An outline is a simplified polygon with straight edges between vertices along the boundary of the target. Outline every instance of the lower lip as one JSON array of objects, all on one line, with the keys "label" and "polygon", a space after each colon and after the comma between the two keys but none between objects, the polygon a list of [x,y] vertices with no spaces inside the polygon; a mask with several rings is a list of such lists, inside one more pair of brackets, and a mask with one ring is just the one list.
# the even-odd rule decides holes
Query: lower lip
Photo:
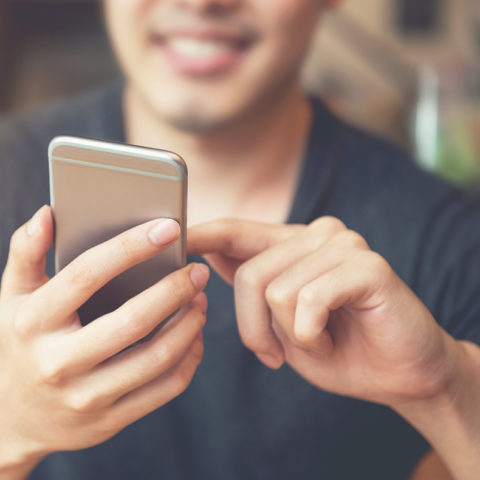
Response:
[{"label": "lower lip", "polygon": [[192,76],[209,76],[224,73],[232,68],[239,63],[245,52],[242,50],[231,50],[209,58],[198,59],[185,56],[173,50],[166,44],[158,47],[170,66],[179,73]]}]

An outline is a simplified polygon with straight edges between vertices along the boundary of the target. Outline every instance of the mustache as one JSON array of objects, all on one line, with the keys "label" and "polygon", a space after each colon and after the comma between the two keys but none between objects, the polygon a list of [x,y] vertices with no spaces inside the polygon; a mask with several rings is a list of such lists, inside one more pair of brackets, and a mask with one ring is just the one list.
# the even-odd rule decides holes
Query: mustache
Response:
[{"label": "mustache", "polygon": [[233,14],[224,11],[220,12],[211,10],[200,14],[184,11],[159,11],[153,15],[148,23],[149,31],[161,35],[180,30],[207,31],[213,31],[218,34],[239,39],[246,42],[252,42],[259,38],[260,34],[258,30],[252,22]]}]

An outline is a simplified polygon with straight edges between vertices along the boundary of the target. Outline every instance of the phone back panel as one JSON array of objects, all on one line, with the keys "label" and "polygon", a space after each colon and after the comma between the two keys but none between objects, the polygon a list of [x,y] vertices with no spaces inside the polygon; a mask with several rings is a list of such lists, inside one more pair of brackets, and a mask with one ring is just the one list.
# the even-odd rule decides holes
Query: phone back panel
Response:
[{"label": "phone back panel", "polygon": [[117,308],[130,298],[154,284],[166,275],[184,266],[186,261],[186,215],[187,173],[185,164],[180,157],[170,152],[73,137],[58,137],[51,141],[49,149],[50,193],[55,223],[55,268],[57,273],[84,251],[132,227],[156,218],[172,218],[178,221],[181,227],[181,238],[164,252],[150,260],[136,266],[118,276],[101,289],[78,310],[83,325]]}]

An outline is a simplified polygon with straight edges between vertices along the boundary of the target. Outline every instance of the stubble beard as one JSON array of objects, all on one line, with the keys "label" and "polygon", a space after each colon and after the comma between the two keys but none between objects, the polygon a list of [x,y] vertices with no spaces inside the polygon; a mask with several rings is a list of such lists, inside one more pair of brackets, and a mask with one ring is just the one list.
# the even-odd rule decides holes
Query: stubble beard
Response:
[{"label": "stubble beard", "polygon": [[162,120],[175,129],[188,134],[205,136],[206,135],[218,133],[234,121],[230,118],[226,118],[219,116],[211,116],[207,115],[204,109],[199,105],[192,102],[184,105],[175,112],[166,112],[163,114],[160,113]]}]

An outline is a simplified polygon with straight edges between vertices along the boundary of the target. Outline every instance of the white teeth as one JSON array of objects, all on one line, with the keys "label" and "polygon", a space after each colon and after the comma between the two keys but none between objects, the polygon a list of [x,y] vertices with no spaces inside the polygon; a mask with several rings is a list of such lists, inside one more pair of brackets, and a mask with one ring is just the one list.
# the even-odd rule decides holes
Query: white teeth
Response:
[{"label": "white teeth", "polygon": [[171,50],[185,57],[196,59],[206,59],[215,57],[226,53],[232,50],[232,45],[225,42],[202,39],[199,39],[180,37],[171,38],[168,43]]}]

